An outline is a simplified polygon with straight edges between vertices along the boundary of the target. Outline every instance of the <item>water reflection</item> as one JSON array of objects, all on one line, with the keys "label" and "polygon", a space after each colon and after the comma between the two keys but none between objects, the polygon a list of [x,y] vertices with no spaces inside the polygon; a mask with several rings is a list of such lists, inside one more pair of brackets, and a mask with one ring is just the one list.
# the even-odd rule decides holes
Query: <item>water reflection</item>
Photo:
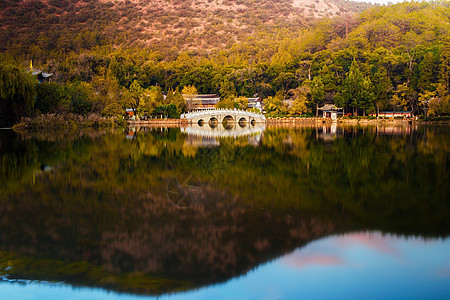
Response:
[{"label": "water reflection", "polygon": [[236,126],[229,126],[229,127],[221,125],[216,127],[206,126],[201,126],[197,124],[193,124],[186,127],[181,128],[181,132],[185,133],[191,136],[211,137],[218,138],[233,138],[238,136],[242,136],[255,135],[261,136],[265,129],[265,124],[257,124],[255,125],[247,124]]},{"label": "water reflection", "polygon": [[[424,299],[446,299],[450,291],[450,259],[448,255],[450,251],[450,239],[423,239],[415,237],[405,237],[382,234],[378,232],[355,232],[347,234],[331,236],[313,242],[282,257],[261,265],[244,276],[223,283],[192,291],[160,296],[156,299],[217,299],[221,298],[238,299],[357,299],[367,298],[384,299],[390,298],[401,299],[419,298]],[[47,299],[52,298],[81,299],[155,299],[155,297],[145,297],[126,294],[107,293],[101,289],[71,288],[63,284],[55,284],[30,282],[24,285],[0,283],[1,294],[8,299]]]},{"label": "water reflection", "polygon": [[[187,290],[225,281],[247,274],[262,264],[330,235],[363,230],[373,230],[426,238],[448,237],[450,232],[448,195],[450,136],[448,127],[412,127],[408,130],[400,129],[397,135],[392,129],[372,127],[318,127],[298,128],[267,128],[260,134],[238,135],[228,138],[197,134],[192,135],[183,128],[137,128],[89,136],[84,134],[69,140],[49,140],[42,136],[20,136],[10,132],[0,134],[0,275],[12,279],[64,281],[77,286],[88,286],[135,293],[156,294]],[[341,266],[343,257],[316,254],[294,259],[300,265]],[[257,143],[249,142],[252,137],[258,137]],[[324,138],[324,134],[331,134],[333,138]]]}]

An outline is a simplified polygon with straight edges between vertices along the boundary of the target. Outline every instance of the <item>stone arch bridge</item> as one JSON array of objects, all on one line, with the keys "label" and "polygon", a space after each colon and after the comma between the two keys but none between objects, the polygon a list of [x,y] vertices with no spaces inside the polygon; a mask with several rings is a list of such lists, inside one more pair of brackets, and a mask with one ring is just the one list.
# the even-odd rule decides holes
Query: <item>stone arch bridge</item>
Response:
[{"label": "stone arch bridge", "polygon": [[210,110],[203,110],[186,113],[180,116],[181,119],[185,119],[189,121],[189,123],[196,123],[200,125],[203,123],[211,123],[216,122],[221,123],[226,120],[229,124],[230,123],[246,122],[252,124],[265,122],[265,116],[261,114],[249,112],[244,110],[232,109],[212,109]]}]

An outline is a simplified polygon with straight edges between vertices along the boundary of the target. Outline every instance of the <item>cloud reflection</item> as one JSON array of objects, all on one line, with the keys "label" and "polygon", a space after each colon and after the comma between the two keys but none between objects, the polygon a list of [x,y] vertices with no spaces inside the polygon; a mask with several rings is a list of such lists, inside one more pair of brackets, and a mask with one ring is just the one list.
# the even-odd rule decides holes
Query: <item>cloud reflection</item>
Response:
[{"label": "cloud reflection", "polygon": [[304,268],[310,266],[332,266],[343,265],[347,263],[345,256],[349,249],[352,248],[362,247],[379,253],[386,254],[394,257],[401,258],[402,255],[395,245],[401,238],[383,234],[376,232],[361,232],[348,234],[338,237],[334,237],[318,241],[311,244],[304,248],[298,250],[282,259],[282,263],[293,268]]},{"label": "cloud reflection", "polygon": [[317,265],[325,266],[342,265],[345,263],[343,259],[339,257],[330,255],[307,253],[309,254],[295,253],[292,255],[288,255],[282,262],[291,267],[300,269],[305,268],[309,266],[319,266]]},{"label": "cloud reflection", "polygon": [[398,250],[394,247],[393,243],[399,239],[390,235],[383,235],[380,233],[363,233],[355,233],[346,235],[339,239],[336,239],[335,242],[337,248],[346,248],[351,247],[356,245],[361,246],[380,252],[393,255],[397,255],[399,254]]}]

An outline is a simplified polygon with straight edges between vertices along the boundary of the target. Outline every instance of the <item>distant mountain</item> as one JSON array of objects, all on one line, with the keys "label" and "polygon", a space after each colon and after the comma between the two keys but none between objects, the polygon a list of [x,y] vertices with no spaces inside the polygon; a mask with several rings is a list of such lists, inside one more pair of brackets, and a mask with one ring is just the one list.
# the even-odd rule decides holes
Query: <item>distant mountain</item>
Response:
[{"label": "distant mountain", "polygon": [[180,49],[209,49],[226,47],[240,41],[245,41],[248,37],[260,32],[277,30],[284,28],[290,30],[307,26],[317,18],[358,13],[371,6],[371,4],[344,0],[154,0],[150,1],[134,0],[2,0],[0,15],[0,50],[4,51],[8,49],[21,53],[28,53],[38,55],[40,51],[48,51],[56,48],[65,51],[88,49],[98,45],[137,45],[173,47]]}]

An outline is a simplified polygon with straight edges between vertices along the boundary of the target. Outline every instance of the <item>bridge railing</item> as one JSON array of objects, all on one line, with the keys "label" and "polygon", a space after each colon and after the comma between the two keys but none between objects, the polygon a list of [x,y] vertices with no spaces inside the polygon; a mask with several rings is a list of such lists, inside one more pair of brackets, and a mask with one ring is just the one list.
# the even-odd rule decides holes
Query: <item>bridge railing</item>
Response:
[{"label": "bridge railing", "polygon": [[214,110],[203,110],[186,113],[182,114],[179,118],[186,119],[192,119],[200,117],[210,116],[216,114],[221,114],[221,115],[225,114],[235,116],[235,115],[240,116],[254,117],[255,118],[265,119],[265,116],[261,114],[251,112],[239,109],[216,109]]}]

